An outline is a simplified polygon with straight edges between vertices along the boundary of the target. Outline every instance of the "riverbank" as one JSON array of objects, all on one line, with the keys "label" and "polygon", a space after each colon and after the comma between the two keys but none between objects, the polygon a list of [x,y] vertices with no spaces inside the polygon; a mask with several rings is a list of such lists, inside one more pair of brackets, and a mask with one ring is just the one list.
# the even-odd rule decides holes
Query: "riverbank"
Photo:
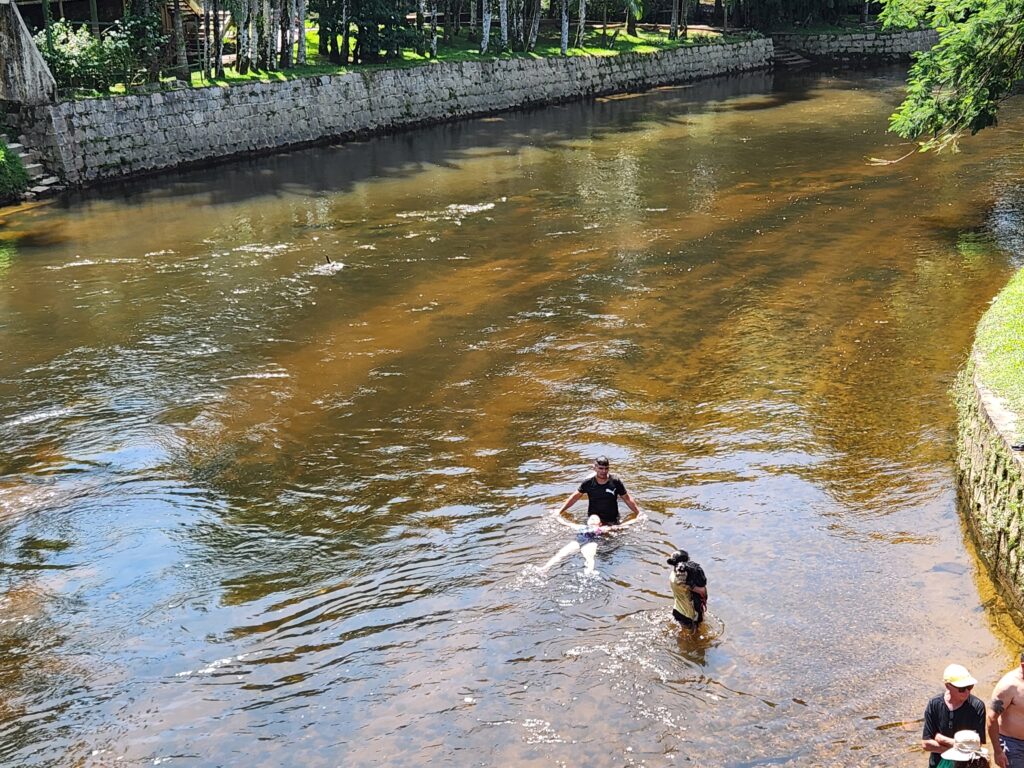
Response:
[{"label": "riverbank", "polygon": [[1008,601],[1019,614],[1024,615],[1024,569],[1021,562],[1022,526],[1024,519],[1024,454],[1011,447],[1021,441],[1021,415],[1024,407],[1024,270],[1017,273],[995,299],[979,324],[970,360],[958,378],[955,393],[958,410],[958,485],[963,510],[981,554]]},{"label": "riverbank", "polygon": [[193,89],[20,107],[7,115],[48,168],[70,185],[84,185],[216,160],[397,130],[403,128],[618,92],[642,90],[665,84],[771,67],[773,51],[771,39],[756,39],[730,44],[683,47],[661,52],[600,57],[575,57],[446,63],[412,68],[357,72],[279,82]]}]

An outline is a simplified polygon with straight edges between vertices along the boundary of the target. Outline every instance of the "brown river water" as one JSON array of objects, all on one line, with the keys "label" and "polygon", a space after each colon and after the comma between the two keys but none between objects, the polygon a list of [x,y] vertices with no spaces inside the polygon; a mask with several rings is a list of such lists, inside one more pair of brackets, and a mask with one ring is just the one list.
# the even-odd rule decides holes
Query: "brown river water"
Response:
[{"label": "brown river water", "polygon": [[[1012,104],[998,129],[965,143],[963,154],[871,166],[867,157],[897,157],[910,149],[884,131],[901,93],[900,71],[860,74],[753,75],[482,119],[146,180],[4,214],[0,243],[0,764],[16,766],[422,766],[924,766],[919,718],[950,660],[969,666],[985,699],[1020,641],[965,535],[955,504],[951,383],[969,348],[976,320],[1012,272],[1020,245],[1023,113]],[[600,545],[597,578],[584,577],[578,556],[541,575],[534,569],[574,535],[547,514],[577,486],[596,453],[607,453],[648,519]],[[711,614],[701,637],[683,637],[672,627],[666,554],[685,546],[708,572]]]}]

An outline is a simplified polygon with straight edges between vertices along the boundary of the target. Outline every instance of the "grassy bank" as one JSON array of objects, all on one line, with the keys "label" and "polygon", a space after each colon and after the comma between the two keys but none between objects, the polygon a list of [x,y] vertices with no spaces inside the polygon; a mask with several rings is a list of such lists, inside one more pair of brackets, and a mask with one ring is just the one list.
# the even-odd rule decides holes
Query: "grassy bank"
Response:
[{"label": "grassy bank", "polygon": [[[338,65],[317,56],[319,40],[315,29],[307,30],[307,48],[308,64],[270,72],[251,72],[242,76],[228,68],[223,79],[206,80],[200,72],[192,73],[192,87],[221,86],[254,82],[281,81],[314,76],[422,66],[438,62],[489,61],[517,58],[547,58],[560,56],[560,41],[556,30],[542,27],[535,50],[528,53],[511,52],[479,54],[479,40],[465,36],[456,36],[448,43],[439,43],[437,59],[404,50],[400,58],[376,64]],[[582,47],[568,49],[567,56],[615,56],[627,53],[645,54],[693,46],[731,43],[758,37],[752,33],[723,34],[709,29],[690,29],[686,37],[670,40],[665,29],[639,29],[637,36],[628,36],[620,24],[605,32],[600,26],[588,29]],[[492,32],[492,48],[497,49],[497,28]],[[112,93],[124,93],[124,86],[112,88]],[[106,94],[84,94],[80,96],[98,96]]]},{"label": "grassy bank", "polygon": [[1024,269],[1017,272],[1004,289],[998,295],[979,323],[975,343],[977,370],[982,382],[1003,399],[1015,413],[1024,419]]},{"label": "grassy bank", "polygon": [[19,156],[14,153],[0,140],[0,203],[6,203],[17,199],[28,187],[28,176]]}]

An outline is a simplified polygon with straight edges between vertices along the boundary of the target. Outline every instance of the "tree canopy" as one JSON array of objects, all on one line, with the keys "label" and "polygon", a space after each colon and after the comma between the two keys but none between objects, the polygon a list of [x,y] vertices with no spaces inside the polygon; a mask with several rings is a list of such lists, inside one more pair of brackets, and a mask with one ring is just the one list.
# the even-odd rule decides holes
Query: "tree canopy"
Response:
[{"label": "tree canopy", "polygon": [[886,0],[882,18],[888,28],[911,28],[923,25],[935,28],[939,34],[939,42],[934,48],[919,55],[909,72],[906,98],[890,121],[890,130],[906,138],[921,139],[921,150],[955,149],[958,138],[968,131],[972,134],[996,123],[998,109],[1024,75],[1024,0]]}]

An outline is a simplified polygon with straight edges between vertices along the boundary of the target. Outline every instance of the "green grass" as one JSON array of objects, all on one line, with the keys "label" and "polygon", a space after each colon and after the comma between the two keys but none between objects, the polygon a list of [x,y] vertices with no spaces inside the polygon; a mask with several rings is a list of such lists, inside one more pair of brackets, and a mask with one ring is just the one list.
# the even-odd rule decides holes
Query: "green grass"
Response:
[{"label": "green grass", "polygon": [[1024,269],[1017,272],[1007,285],[998,295],[978,325],[974,348],[976,353],[978,374],[982,382],[1005,401],[1015,413],[1024,419]]},{"label": "green grass", "polygon": [[13,152],[0,140],[0,201],[9,202],[18,198],[28,187],[29,179],[26,171],[22,164],[20,157]]},{"label": "green grass", "polygon": [[[465,29],[448,44],[440,43],[436,60],[412,51],[403,51],[400,59],[369,65],[365,64],[341,66],[320,58],[317,54],[319,39],[317,29],[307,28],[307,65],[271,72],[250,72],[242,76],[227,67],[224,78],[207,79],[199,72],[192,73],[191,85],[195,87],[226,86],[255,82],[283,81],[322,75],[333,75],[356,71],[361,72],[428,65],[439,62],[492,61],[501,59],[557,57],[561,55],[557,28],[542,29],[534,52],[511,52],[480,54],[478,38],[470,39]],[[646,54],[688,46],[722,44],[751,39],[751,35],[742,33],[726,35],[706,30],[691,30],[686,38],[669,40],[665,31],[638,29],[638,36],[629,36],[622,25],[609,25],[608,35],[603,35],[599,24],[587,30],[583,48],[569,48],[567,56],[614,56],[626,53]],[[492,51],[497,45],[498,31],[496,23],[492,29]],[[125,94],[123,85],[110,89],[113,94]],[[96,93],[81,93],[83,97],[108,95]]]}]

